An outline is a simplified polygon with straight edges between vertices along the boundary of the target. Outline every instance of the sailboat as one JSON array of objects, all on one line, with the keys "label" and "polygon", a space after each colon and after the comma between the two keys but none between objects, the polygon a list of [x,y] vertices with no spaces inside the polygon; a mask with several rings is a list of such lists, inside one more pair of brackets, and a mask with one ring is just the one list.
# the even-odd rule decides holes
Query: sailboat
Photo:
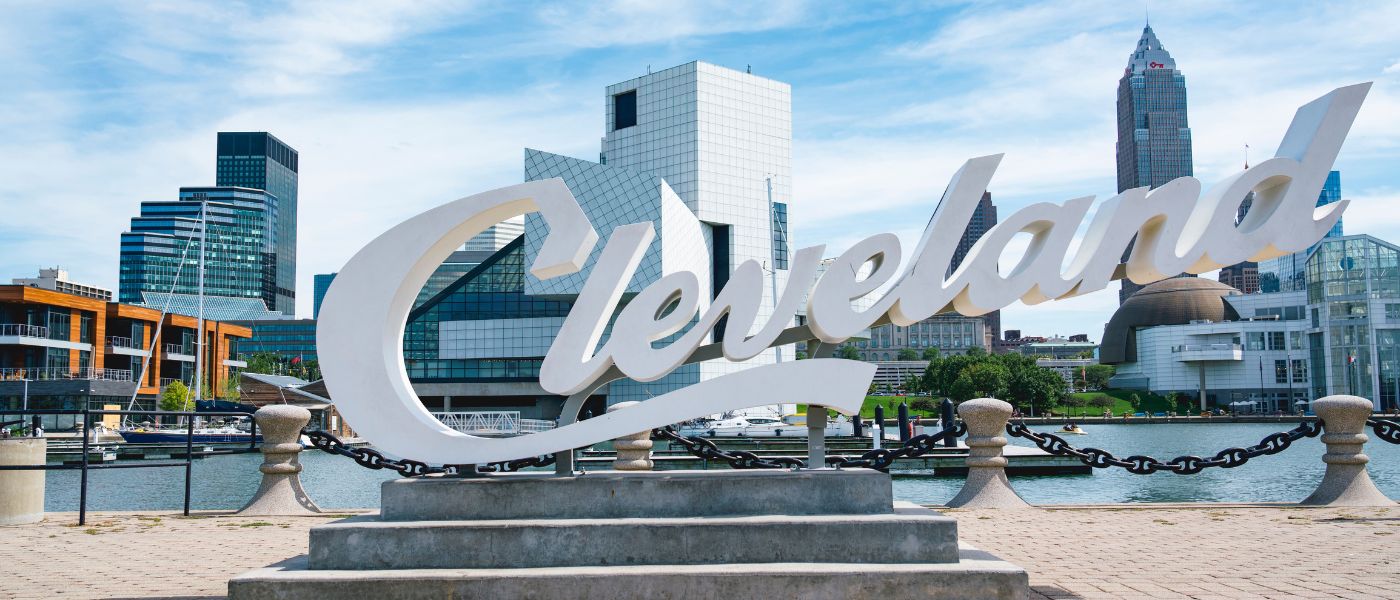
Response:
[{"label": "sailboat", "polygon": [[[229,418],[219,425],[202,424],[197,417],[191,432],[190,425],[161,426],[149,423],[124,426],[117,431],[125,442],[132,444],[160,444],[192,442],[196,444],[231,443],[249,444],[261,442],[261,436],[254,435],[249,425],[241,426],[237,418]],[[252,412],[252,406],[223,402],[202,400],[203,369],[206,358],[204,347],[206,335],[204,324],[204,292],[205,260],[207,241],[207,200],[201,200],[199,227],[199,247],[197,289],[199,302],[196,323],[196,348],[195,375],[192,391],[196,412]],[[164,307],[153,339],[159,339],[179,277],[178,272]],[[144,381],[151,356],[155,353],[154,344],[143,360],[141,376],[136,381]],[[133,390],[128,410],[134,409],[137,390]],[[181,255],[180,263],[182,266],[189,249],[188,243]],[[230,409],[229,404],[238,407],[247,407]]]}]

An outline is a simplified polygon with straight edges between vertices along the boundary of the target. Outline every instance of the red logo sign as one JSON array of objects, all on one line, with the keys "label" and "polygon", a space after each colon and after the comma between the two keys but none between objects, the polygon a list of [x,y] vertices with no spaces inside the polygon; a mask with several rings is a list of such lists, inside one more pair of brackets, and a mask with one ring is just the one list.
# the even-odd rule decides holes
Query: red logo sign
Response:
[{"label": "red logo sign", "polygon": [[1162,63],[1154,62],[1149,62],[1149,68],[1162,68],[1166,66]]}]

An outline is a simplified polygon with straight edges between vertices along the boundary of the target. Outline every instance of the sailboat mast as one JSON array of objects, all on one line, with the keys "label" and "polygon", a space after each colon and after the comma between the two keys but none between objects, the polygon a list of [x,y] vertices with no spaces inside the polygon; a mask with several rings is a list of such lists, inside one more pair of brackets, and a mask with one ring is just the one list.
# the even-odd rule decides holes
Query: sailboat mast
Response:
[{"label": "sailboat mast", "polygon": [[205,358],[204,345],[204,305],[205,265],[207,242],[207,199],[201,199],[200,242],[198,261],[197,287],[198,303],[196,334],[196,351],[195,378],[193,390],[193,396],[196,402],[202,399],[203,367]]}]

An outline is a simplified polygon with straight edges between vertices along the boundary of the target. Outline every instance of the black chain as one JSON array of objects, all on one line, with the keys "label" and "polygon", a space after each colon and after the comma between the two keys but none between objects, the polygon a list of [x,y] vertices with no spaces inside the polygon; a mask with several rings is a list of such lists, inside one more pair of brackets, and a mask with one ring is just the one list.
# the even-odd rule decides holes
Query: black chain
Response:
[{"label": "black chain", "polygon": [[661,439],[680,444],[685,447],[686,451],[699,458],[726,462],[733,469],[760,469],[801,468],[805,466],[805,462],[791,457],[775,457],[766,459],[752,452],[744,451],[725,452],[708,439],[683,436],[667,427],[653,430],[653,438]]},{"label": "black chain", "polygon": [[1293,442],[1305,437],[1314,437],[1322,432],[1322,420],[1303,421],[1293,430],[1269,434],[1258,444],[1245,448],[1233,447],[1222,450],[1209,459],[1198,456],[1180,456],[1169,461],[1162,462],[1150,456],[1134,455],[1121,459],[1106,451],[1094,448],[1075,448],[1062,438],[1051,433],[1040,433],[1032,431],[1022,423],[1007,423],[1006,430],[1009,435],[1027,439],[1035,443],[1041,450],[1060,456],[1071,456],[1094,468],[1120,467],[1134,474],[1146,475],[1161,471],[1168,471],[1181,475],[1194,474],[1211,467],[1232,468],[1245,464],[1248,460],[1261,456],[1276,454],[1288,448]]},{"label": "black chain", "polygon": [[[324,431],[304,431],[314,447],[328,453],[344,456],[352,459],[361,466],[375,470],[388,469],[394,470],[404,477],[415,477],[432,474],[460,474],[468,468],[463,465],[454,465],[432,466],[420,461],[408,459],[389,459],[379,452],[370,448],[353,448],[346,445],[334,435]],[[550,455],[490,463],[476,467],[478,472],[506,472],[517,471],[523,468],[548,466],[555,462],[555,455]]]},{"label": "black chain", "polygon": [[1376,418],[1370,418],[1365,422],[1372,427],[1377,437],[1392,444],[1400,444],[1400,421],[1391,420]]},{"label": "black chain", "polygon": [[899,458],[916,458],[924,455],[939,447],[938,444],[947,439],[955,439],[966,433],[965,425],[959,421],[951,427],[932,434],[920,434],[909,439],[901,447],[893,449],[877,449],[869,451],[854,459],[843,456],[827,456],[826,461],[827,465],[842,468],[868,468],[885,471]]},{"label": "black chain", "polygon": [[[944,439],[960,437],[965,431],[964,424],[958,423],[951,428],[934,434],[921,434],[910,439],[902,447],[891,449],[874,449],[854,458],[842,455],[826,456],[825,461],[827,465],[842,468],[869,468],[885,471],[898,458],[915,458],[931,452]],[[681,444],[691,454],[702,459],[724,461],[734,469],[781,468],[802,468],[807,465],[804,461],[791,457],[777,457],[763,458],[752,452],[742,451],[725,452],[709,439],[683,436],[669,428],[653,430],[653,437]]]}]

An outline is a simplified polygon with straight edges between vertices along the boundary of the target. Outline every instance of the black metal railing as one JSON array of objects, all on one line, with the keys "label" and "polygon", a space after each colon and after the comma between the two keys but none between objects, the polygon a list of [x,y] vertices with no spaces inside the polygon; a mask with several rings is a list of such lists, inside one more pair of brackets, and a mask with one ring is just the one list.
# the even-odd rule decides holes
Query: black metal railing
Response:
[{"label": "black metal railing", "polygon": [[1269,434],[1258,444],[1246,448],[1234,447],[1224,449],[1209,458],[1191,455],[1180,456],[1165,462],[1149,456],[1137,455],[1120,458],[1106,451],[1095,448],[1076,448],[1060,437],[1050,433],[1032,431],[1022,423],[1013,422],[1007,424],[1006,431],[1009,435],[1029,440],[1042,450],[1058,456],[1073,456],[1084,464],[1096,468],[1120,467],[1133,474],[1146,475],[1162,471],[1168,471],[1181,475],[1194,474],[1211,467],[1232,468],[1245,464],[1248,460],[1262,456],[1276,454],[1285,450],[1295,441],[1304,437],[1314,437],[1322,432],[1323,425],[1321,420],[1309,420],[1291,430]]},{"label": "black metal railing", "polygon": [[[79,495],[79,525],[85,525],[86,521],[88,490],[88,474],[90,470],[103,469],[156,468],[165,467],[184,467],[183,514],[188,516],[190,512],[193,470],[195,421],[197,417],[242,417],[250,419],[249,441],[247,447],[225,449],[222,454],[258,452],[256,423],[248,413],[234,412],[188,412],[149,410],[47,410],[41,409],[13,410],[0,410],[0,422],[10,415],[37,417],[48,415],[57,416],[81,416],[82,423],[81,438],[81,458],[77,464],[0,465],[0,471],[45,470],[80,470]],[[92,464],[89,457],[92,447],[92,433],[93,417],[134,415],[185,418],[185,452],[183,461],[144,461]]]}]

